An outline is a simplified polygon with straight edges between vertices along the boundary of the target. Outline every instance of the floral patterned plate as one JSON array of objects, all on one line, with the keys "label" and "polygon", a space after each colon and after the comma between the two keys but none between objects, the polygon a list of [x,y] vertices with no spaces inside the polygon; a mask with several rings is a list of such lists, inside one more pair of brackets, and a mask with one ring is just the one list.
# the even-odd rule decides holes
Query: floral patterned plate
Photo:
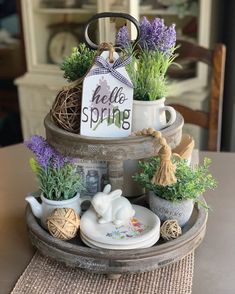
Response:
[{"label": "floral patterned plate", "polygon": [[85,237],[88,242],[92,243],[96,246],[98,244],[104,244],[114,246],[127,246],[131,245],[142,246],[144,242],[152,242],[156,243],[159,238],[160,230],[160,221],[157,215],[148,209],[144,207],[137,205],[132,205],[135,211],[135,215],[126,226],[117,227],[112,223],[103,224],[99,224],[97,220],[97,215],[95,211],[91,208],[82,216],[80,226],[80,230],[83,237]]},{"label": "floral patterned plate", "polygon": [[134,249],[147,248],[152,246],[158,241],[159,237],[159,235],[157,234],[153,236],[150,240],[146,240],[132,244],[128,245],[122,245],[108,244],[92,241],[94,240],[91,240],[82,233],[80,233],[81,240],[88,246],[92,248],[99,248],[115,250],[123,250]]}]

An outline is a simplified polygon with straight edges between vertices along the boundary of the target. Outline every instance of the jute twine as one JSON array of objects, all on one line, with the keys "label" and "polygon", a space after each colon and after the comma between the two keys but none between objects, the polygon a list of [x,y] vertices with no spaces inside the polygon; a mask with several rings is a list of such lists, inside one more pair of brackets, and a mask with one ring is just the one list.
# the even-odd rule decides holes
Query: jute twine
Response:
[{"label": "jute twine", "polygon": [[62,240],[67,240],[71,239],[76,236],[80,223],[80,219],[76,212],[73,209],[69,208],[56,208],[52,213],[47,219],[47,223],[48,229],[51,235]]},{"label": "jute twine", "polygon": [[102,274],[89,273],[78,268],[71,268],[67,267],[63,264],[41,255],[37,252],[15,286],[11,294],[87,294],[188,294],[192,293],[193,270],[194,264],[194,252],[191,253],[179,261],[150,272],[135,274],[124,274],[119,280],[109,280]]},{"label": "jute twine", "polygon": [[[75,81],[70,83],[62,88],[62,89],[57,95],[50,111],[51,117],[54,122],[61,128],[67,131],[74,133],[79,133],[80,131],[81,106],[82,100],[82,83],[84,79],[90,70],[94,63],[95,58],[91,66],[87,71],[84,76]],[[115,50],[112,44],[108,43],[101,43],[98,49],[96,56],[101,54],[102,50],[109,50],[109,59],[112,64],[113,60],[113,54]]]},{"label": "jute twine", "polygon": [[171,149],[167,143],[165,138],[162,137],[162,133],[159,131],[157,131],[153,128],[146,128],[145,129],[133,133],[132,135],[137,136],[145,135],[146,136],[151,136],[155,138],[155,143],[156,147],[159,143],[162,146],[158,154],[159,154],[160,160],[160,166],[158,170],[155,173],[152,179],[152,183],[158,185],[165,186],[173,184],[177,182],[177,180],[175,174],[176,169],[175,165],[171,162],[171,156],[172,154]]},{"label": "jute twine", "polygon": [[179,225],[177,221],[178,220],[166,220],[162,225],[160,230],[161,236],[164,240],[170,240],[178,238],[182,233],[181,227]]}]

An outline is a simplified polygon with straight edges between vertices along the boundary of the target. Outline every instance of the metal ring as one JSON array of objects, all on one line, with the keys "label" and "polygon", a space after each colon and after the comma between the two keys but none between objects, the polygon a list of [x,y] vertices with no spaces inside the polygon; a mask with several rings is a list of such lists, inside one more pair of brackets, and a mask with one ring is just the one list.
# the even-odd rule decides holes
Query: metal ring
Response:
[{"label": "metal ring", "polygon": [[139,39],[140,33],[139,23],[134,17],[130,15],[125,13],[113,12],[102,12],[104,13],[100,13],[96,14],[90,18],[90,19],[87,23],[85,29],[85,40],[88,46],[92,48],[93,49],[98,49],[98,45],[92,42],[88,34],[88,30],[91,23],[101,18],[112,17],[116,17],[123,18],[128,20],[134,24],[137,31],[137,36],[133,44],[133,45],[137,43]]}]

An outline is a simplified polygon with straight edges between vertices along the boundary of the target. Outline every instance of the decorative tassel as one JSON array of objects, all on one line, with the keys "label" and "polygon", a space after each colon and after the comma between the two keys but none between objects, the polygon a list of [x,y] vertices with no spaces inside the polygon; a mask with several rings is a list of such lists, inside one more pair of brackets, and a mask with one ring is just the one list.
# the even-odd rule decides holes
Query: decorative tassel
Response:
[{"label": "decorative tassel", "polygon": [[160,162],[160,166],[158,170],[156,171],[154,177],[153,175],[152,183],[158,185],[165,186],[173,184],[177,182],[177,180],[175,176],[176,167],[175,166],[171,161],[171,150],[169,146],[167,145],[166,145],[162,147],[159,152]]},{"label": "decorative tassel", "polygon": [[138,135],[136,136],[145,135],[149,135],[155,138],[156,140],[156,145],[158,145],[158,143],[162,146],[158,154],[160,158],[160,165],[159,169],[155,172],[155,174],[152,179],[152,183],[158,185],[165,186],[173,184],[177,182],[177,180],[175,174],[176,169],[175,165],[171,162],[171,156],[172,154],[171,149],[167,143],[165,138],[163,138],[161,132],[157,131],[152,128],[147,128],[149,129],[144,129],[133,134],[131,135]]}]

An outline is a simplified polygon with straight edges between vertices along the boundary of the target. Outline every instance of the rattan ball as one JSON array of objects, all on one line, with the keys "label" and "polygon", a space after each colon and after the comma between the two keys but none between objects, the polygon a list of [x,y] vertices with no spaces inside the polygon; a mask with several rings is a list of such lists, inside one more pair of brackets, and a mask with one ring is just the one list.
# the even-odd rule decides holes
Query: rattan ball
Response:
[{"label": "rattan ball", "polygon": [[162,225],[160,230],[161,236],[163,239],[168,241],[174,239],[178,238],[182,233],[181,227],[179,225],[177,220],[166,220]]},{"label": "rattan ball", "polygon": [[67,240],[71,239],[76,236],[80,223],[80,218],[77,213],[73,209],[69,208],[58,208],[54,210],[53,210],[52,214],[47,218],[47,223],[48,229],[51,235],[62,240]]},{"label": "rattan ball", "polygon": [[82,90],[81,86],[65,89],[59,92],[52,106],[51,111],[51,116],[54,121],[57,125],[65,130],[70,131],[68,132],[78,133],[80,132],[80,128],[81,106]]}]

